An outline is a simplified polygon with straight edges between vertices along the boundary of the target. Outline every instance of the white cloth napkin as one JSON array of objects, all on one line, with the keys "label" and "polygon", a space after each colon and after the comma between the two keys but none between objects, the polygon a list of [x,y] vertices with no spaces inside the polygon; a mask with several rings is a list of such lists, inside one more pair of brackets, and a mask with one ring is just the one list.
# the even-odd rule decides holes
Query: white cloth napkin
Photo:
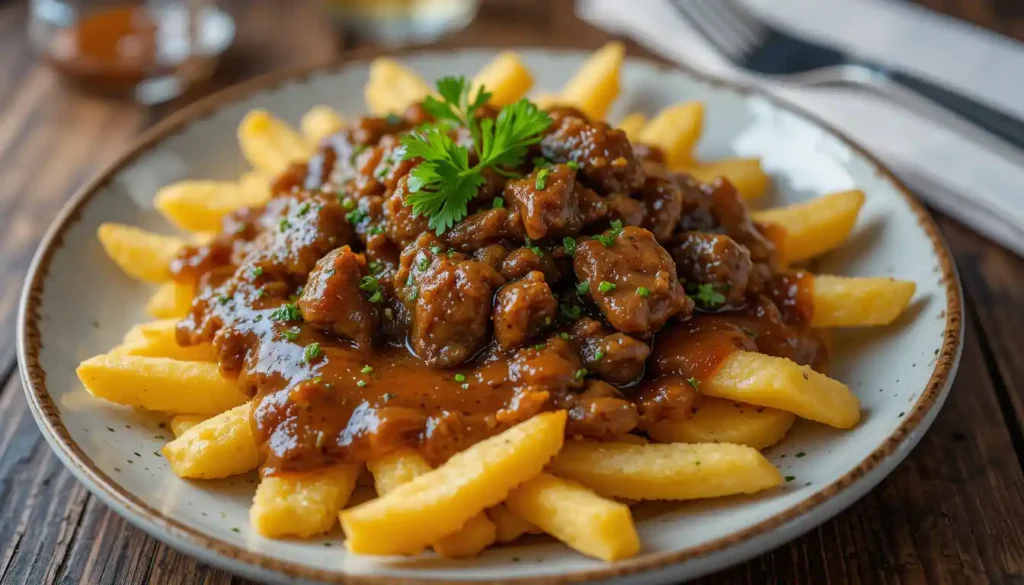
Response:
[{"label": "white cloth napkin", "polygon": [[[869,92],[854,89],[790,88],[758,80],[735,67],[709,46],[671,6],[667,0],[577,0],[577,14],[585,21],[615,33],[627,36],[662,56],[710,74],[755,85],[810,110],[880,155],[915,192],[929,203],[1024,256],[1024,168]],[[895,49],[913,39],[915,61],[907,66],[940,79],[950,61],[924,59],[931,45],[934,55],[948,54],[950,46],[963,56],[951,70],[978,71],[977,55],[985,55],[987,72],[1005,71],[991,87],[990,104],[1004,105],[1008,97],[1024,95],[1024,49],[1011,43],[995,42],[983,31],[967,30],[946,19],[927,18],[916,30],[914,18],[907,18],[906,12],[875,0],[831,0],[826,3],[807,0],[772,0],[771,18],[808,30],[831,30],[843,21],[841,43],[852,49],[858,40],[867,45],[866,54],[885,53],[886,38]],[[808,5],[828,5],[830,10],[812,10]],[[872,30],[873,34],[858,37],[857,31]],[[765,0],[752,0],[751,5],[764,4]]]}]

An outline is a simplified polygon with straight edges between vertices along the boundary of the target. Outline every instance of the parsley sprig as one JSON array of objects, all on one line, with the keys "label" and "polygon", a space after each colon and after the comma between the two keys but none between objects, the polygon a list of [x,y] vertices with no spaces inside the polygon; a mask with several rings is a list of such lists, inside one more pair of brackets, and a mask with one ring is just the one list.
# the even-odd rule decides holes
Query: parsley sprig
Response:
[{"label": "parsley sprig", "polygon": [[[440,100],[430,96],[424,103],[424,108],[440,122],[425,126],[403,137],[404,159],[423,158],[422,162],[411,171],[408,183],[410,194],[406,201],[413,209],[414,215],[428,217],[428,226],[440,235],[468,214],[468,205],[484,182],[483,169],[488,168],[505,175],[513,174],[507,168],[519,166],[525,158],[529,146],[538,142],[551,123],[549,116],[526,99],[504,106],[495,119],[477,119],[475,112],[488,101],[490,94],[481,86],[471,98],[471,86],[464,77],[443,77],[436,83]],[[469,149],[455,142],[448,133],[453,124],[469,128],[478,161],[474,166],[469,164]]]}]

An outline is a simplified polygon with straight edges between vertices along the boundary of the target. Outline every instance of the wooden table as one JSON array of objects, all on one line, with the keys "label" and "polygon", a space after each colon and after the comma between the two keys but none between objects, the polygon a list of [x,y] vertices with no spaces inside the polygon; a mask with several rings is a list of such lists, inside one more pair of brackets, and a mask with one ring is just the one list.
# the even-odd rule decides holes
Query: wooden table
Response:
[{"label": "wooden table", "polygon": [[[940,214],[936,216],[955,255],[964,284],[967,332],[960,372],[946,406],[920,445],[886,481],[850,509],[803,537],[740,566],[704,579],[700,583],[1024,583],[1024,433],[1024,362],[1019,358],[1024,322],[1024,261]],[[52,72],[33,58],[26,32],[27,2],[0,2],[0,144],[0,332],[0,415],[0,585],[56,583],[121,584],[203,584],[249,583],[176,552],[135,529],[93,497],[65,470],[39,434],[27,407],[17,372],[13,335],[17,300],[23,277],[41,234],[73,191],[129,145],[139,132],[190,101],[189,97],[164,107],[145,108],[78,95],[61,87]],[[339,40],[312,4],[264,0],[238,10],[240,36],[213,84],[218,88],[278,67],[336,59],[354,44]],[[609,36],[577,21],[569,1],[507,0],[488,4],[472,27],[446,40],[443,45],[555,45],[594,48]],[[1018,0],[929,0],[932,7],[1024,41],[1024,11]],[[629,44],[631,54],[646,54],[637,45]]]}]

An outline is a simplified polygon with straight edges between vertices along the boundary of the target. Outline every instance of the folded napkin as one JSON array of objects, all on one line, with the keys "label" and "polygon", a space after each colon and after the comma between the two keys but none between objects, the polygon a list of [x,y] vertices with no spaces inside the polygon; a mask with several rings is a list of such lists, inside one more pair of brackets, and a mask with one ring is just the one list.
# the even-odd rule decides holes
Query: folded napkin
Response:
[{"label": "folded napkin", "polygon": [[[646,0],[639,2],[616,0],[577,0],[577,14],[585,21],[615,33],[628,36],[663,57],[716,76],[755,85],[811,111],[878,154],[923,200],[1024,256],[1024,166],[1002,158],[952,132],[891,103],[870,91],[842,88],[788,88],[748,75],[715,52],[671,5],[671,0]],[[927,19],[928,30],[914,35],[916,55],[927,54],[927,44],[934,44],[937,55],[947,51],[939,47],[956,46],[957,52],[968,56],[986,54],[988,71],[1024,71],[1024,49],[1010,44],[996,46],[983,31],[966,30],[947,19]],[[876,30],[873,44],[898,36],[877,34],[877,30],[900,30],[899,41],[907,44],[907,29],[915,24],[900,12],[887,22],[879,18],[879,9],[896,10],[879,2],[835,0],[828,2],[829,8],[847,5],[874,8],[872,20],[862,24]],[[834,12],[819,10],[818,30],[827,30],[836,23]],[[799,10],[798,28],[814,29],[813,10]],[[773,4],[772,21],[786,20],[786,12],[778,8],[799,3],[789,0]],[[920,57],[913,69],[927,69],[927,60]],[[1020,87],[1017,96],[1024,92],[1024,77],[1016,76]],[[856,27],[850,25],[848,17],[844,26],[847,31]],[[1003,99],[987,99],[997,105]],[[943,66],[939,60],[936,71]]]}]

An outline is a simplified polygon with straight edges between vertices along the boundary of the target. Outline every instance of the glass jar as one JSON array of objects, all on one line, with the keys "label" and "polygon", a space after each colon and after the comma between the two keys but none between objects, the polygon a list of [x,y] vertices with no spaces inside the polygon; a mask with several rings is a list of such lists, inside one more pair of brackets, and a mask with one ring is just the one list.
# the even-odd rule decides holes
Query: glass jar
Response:
[{"label": "glass jar", "polygon": [[178,96],[194,84],[208,78],[212,73],[219,56],[231,43],[235,32],[233,19],[209,0],[32,0],[29,34],[35,48],[67,81],[89,92],[110,96],[131,98],[145,104],[160,103]]}]

